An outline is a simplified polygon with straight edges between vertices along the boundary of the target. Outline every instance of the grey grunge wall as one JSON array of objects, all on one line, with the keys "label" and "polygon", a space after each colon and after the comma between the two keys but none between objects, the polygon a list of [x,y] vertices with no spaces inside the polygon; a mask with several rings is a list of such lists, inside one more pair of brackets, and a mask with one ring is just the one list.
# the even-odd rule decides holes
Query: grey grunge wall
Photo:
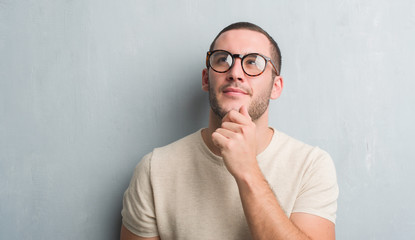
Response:
[{"label": "grey grunge wall", "polygon": [[291,1],[273,0],[243,1],[203,1],[181,0],[176,1],[50,0],[0,0],[0,239],[117,239],[120,231],[122,196],[132,175],[134,167],[147,152],[206,126],[209,106],[206,93],[201,90],[201,74],[209,44],[222,28],[235,21],[250,21],[263,27],[279,42],[283,57],[282,74],[285,83],[282,96],[271,103],[270,124],[277,129],[312,145],[316,145],[330,153],[336,165],[340,191],[336,229],[337,239],[415,239],[414,205],[415,155],[413,147],[415,131],[414,93],[415,85],[415,2],[410,0]]}]

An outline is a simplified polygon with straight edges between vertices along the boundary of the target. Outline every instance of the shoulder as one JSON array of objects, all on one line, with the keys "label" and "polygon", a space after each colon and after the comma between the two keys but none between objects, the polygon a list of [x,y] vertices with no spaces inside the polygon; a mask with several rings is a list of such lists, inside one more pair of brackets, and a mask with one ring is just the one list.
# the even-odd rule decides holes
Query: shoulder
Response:
[{"label": "shoulder", "polygon": [[333,188],[337,188],[337,180],[335,166],[333,161],[331,157],[327,152],[316,146],[312,146],[287,135],[281,132],[277,132],[280,142],[278,147],[285,153],[287,164],[293,166],[297,166],[300,171],[300,175],[304,183],[309,184],[315,182],[317,182],[322,185],[327,184],[331,184]]},{"label": "shoulder", "polygon": [[330,158],[329,154],[325,151],[316,146],[310,145],[292,137],[280,131],[274,130],[276,137],[275,135],[276,140],[274,142],[274,147],[283,154],[285,154],[291,157],[298,157],[304,159]]},{"label": "shoulder", "polygon": [[270,161],[274,161],[274,163],[268,163],[279,169],[289,169],[289,172],[298,176],[304,176],[307,174],[314,174],[317,172],[328,175],[327,177],[334,179],[336,178],[336,173],[334,163],[331,157],[327,152],[316,146],[313,146],[291,137],[284,133],[279,131],[275,131],[275,135],[270,150],[265,157],[269,158],[264,162]]},{"label": "shoulder", "polygon": [[150,172],[156,169],[167,169],[175,168],[190,161],[204,152],[203,144],[204,144],[199,130],[180,139],[167,145],[153,149],[153,151],[146,155],[139,164],[146,168]]},{"label": "shoulder", "polygon": [[173,157],[171,156],[177,157],[177,155],[181,155],[186,154],[190,151],[193,151],[198,148],[202,141],[200,130],[199,130],[180,139],[167,145],[153,149],[152,155],[152,159],[159,157]]},{"label": "shoulder", "polygon": [[136,181],[142,182],[143,181],[149,181],[153,178],[154,174],[164,173],[168,173],[189,161],[192,155],[197,154],[200,145],[202,140],[201,141],[200,131],[196,132],[188,135],[176,141],[162,147],[155,148],[150,152],[144,156],[136,166],[134,171],[133,178]]},{"label": "shoulder", "polygon": [[[277,166],[285,172],[280,173],[284,179],[292,179],[291,189],[298,189],[295,198],[295,203],[292,212],[299,212],[308,213],[322,217],[334,222],[337,206],[337,200],[339,191],[334,163],[328,153],[318,147],[307,144],[276,130],[276,143],[274,146],[278,153],[276,156],[277,161],[282,165]],[[290,186],[285,182],[284,184]]]}]

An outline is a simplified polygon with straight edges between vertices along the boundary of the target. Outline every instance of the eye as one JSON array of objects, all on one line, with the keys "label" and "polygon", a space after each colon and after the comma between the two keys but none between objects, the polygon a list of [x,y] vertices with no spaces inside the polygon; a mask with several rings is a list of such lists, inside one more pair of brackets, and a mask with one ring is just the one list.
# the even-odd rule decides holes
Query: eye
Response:
[{"label": "eye", "polygon": [[255,65],[258,63],[256,61],[252,59],[249,59],[244,62],[248,65]]},{"label": "eye", "polygon": [[216,59],[218,60],[215,61],[220,62],[227,62],[227,60],[228,58],[223,56]]},{"label": "eye", "polygon": [[232,61],[232,57],[227,53],[225,52],[216,52],[212,57],[212,64],[219,65],[228,64],[226,65],[231,65]]},{"label": "eye", "polygon": [[250,55],[246,55],[244,59],[244,63],[247,65],[257,65],[259,62],[261,57],[259,55],[253,54],[248,54]]},{"label": "eye", "polygon": [[263,60],[259,55],[253,54],[249,54],[251,55],[247,55],[244,60],[244,65],[249,66],[256,66],[261,64],[261,60]]}]

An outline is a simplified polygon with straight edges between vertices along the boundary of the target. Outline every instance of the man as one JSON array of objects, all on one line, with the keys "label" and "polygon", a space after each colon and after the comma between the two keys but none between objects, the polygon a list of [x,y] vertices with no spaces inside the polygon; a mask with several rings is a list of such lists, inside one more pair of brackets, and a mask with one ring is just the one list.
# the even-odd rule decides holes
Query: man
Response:
[{"label": "man", "polygon": [[283,88],[283,78],[279,75],[281,64],[281,56],[277,43],[263,30],[254,24],[241,22],[230,25],[220,32],[212,44],[206,60],[207,67],[202,74],[202,89],[208,92],[211,107],[208,127],[164,147],[155,149],[138,164],[129,187],[124,195],[123,220],[121,239],[268,239],[335,239],[335,219],[338,191],[334,166],[328,154],[318,148],[304,144],[268,126],[269,99],[278,99]]}]

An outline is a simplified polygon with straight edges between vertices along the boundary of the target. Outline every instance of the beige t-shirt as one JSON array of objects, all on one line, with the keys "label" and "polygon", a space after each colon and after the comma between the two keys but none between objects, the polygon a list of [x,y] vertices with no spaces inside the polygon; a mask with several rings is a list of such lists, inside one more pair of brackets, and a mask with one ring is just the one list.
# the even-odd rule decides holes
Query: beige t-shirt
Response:
[{"label": "beige t-shirt", "polygon": [[[143,237],[149,237],[160,236],[161,240],[174,239],[223,239],[232,240],[251,239],[248,226],[244,214],[237,186],[233,177],[227,170],[221,157],[214,155],[204,143],[200,130],[192,134],[164,147],[154,149],[152,153],[145,156],[136,168],[130,184],[124,195],[122,214],[124,226],[136,235]],[[268,147],[256,157],[261,169],[282,208],[288,217],[294,212],[303,212],[319,216],[334,222],[336,217],[338,189],[334,165],[329,155],[321,149],[307,145],[288,136],[283,133],[274,130],[274,135]]]}]

